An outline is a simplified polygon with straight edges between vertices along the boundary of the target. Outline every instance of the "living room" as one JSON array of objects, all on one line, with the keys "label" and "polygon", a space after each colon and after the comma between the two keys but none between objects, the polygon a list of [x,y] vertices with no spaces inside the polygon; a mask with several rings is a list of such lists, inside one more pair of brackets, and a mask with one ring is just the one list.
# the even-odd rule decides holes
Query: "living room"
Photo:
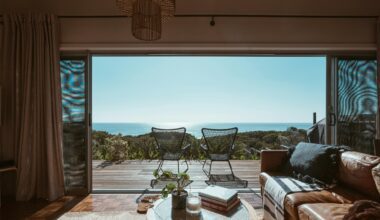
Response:
[{"label": "living room", "polygon": [[[169,199],[161,198],[153,204],[154,196],[177,187],[161,184],[160,180],[170,177],[176,179],[178,189],[194,193],[195,197],[202,201],[202,212],[205,217],[212,212],[203,211],[203,200],[211,196],[203,192],[208,185],[219,185],[234,191],[231,201],[240,201],[238,210],[249,219],[341,219],[357,206],[365,206],[370,210],[378,209],[379,157],[380,122],[378,117],[379,29],[380,3],[374,0],[356,1],[321,1],[309,3],[302,1],[228,1],[142,0],[50,1],[0,0],[1,79],[1,144],[0,148],[1,174],[1,217],[5,219],[42,218],[73,218],[73,213],[96,219],[93,213],[126,212],[120,215],[131,215],[135,218],[160,219],[155,214]],[[238,72],[245,65],[228,66],[229,59],[246,59],[248,63],[263,63],[265,59],[284,59],[288,63],[301,56],[304,70],[294,65],[294,71],[274,61],[256,77],[270,78],[270,68],[277,72],[272,81],[289,78],[298,71],[309,75],[311,89],[298,89],[300,96],[309,97],[292,104],[308,110],[303,112],[287,111],[287,106],[275,107],[280,102],[266,92],[255,98],[245,94],[252,94],[251,90],[233,94],[251,104],[244,113],[235,114],[243,100],[231,98],[228,89],[219,97],[204,95],[210,102],[192,96],[193,106],[208,107],[201,114],[182,104],[179,96],[164,96],[171,92],[162,88],[151,94],[175,101],[171,103],[156,103],[159,111],[149,111],[149,95],[122,110],[133,116],[133,107],[140,119],[136,133],[123,133],[108,124],[97,123],[98,114],[102,113],[97,103],[107,102],[106,91],[113,91],[112,97],[122,93],[97,74],[98,68],[94,60],[102,58],[113,61],[119,58],[125,59],[123,69],[130,67],[127,59],[141,58],[143,65],[148,63],[145,59],[168,59],[166,68],[192,68],[201,66],[194,60],[186,66],[179,59],[194,58],[214,60],[220,59],[215,66],[220,68],[220,75],[209,72],[209,92],[218,86],[234,82],[249,84],[254,76],[247,78]],[[306,185],[300,191],[287,192],[274,209],[282,212],[267,211],[269,194],[285,188],[275,187],[276,183],[267,184],[268,179],[277,180],[278,174],[291,176]],[[160,147],[163,133],[169,140],[182,139],[180,156],[167,159]],[[228,136],[231,140],[223,140],[228,151],[222,158],[210,153],[216,136]],[[276,122],[286,122],[285,129],[248,127],[245,122],[270,122],[270,116]],[[308,61],[314,59],[321,60],[320,82],[313,84],[312,72],[307,73],[307,66],[316,70]],[[274,91],[287,90],[276,96],[289,98],[288,93],[298,85],[283,81],[289,84],[270,90]],[[182,106],[187,118],[173,108],[166,121],[164,116],[165,106]],[[234,100],[231,111],[221,105],[224,94]],[[262,106],[256,99],[272,104],[260,114],[255,107]],[[297,196],[304,193],[316,200],[298,200]],[[327,179],[320,170],[334,171]],[[309,118],[299,120],[291,116],[304,114]],[[103,91],[99,90],[102,81],[110,87]],[[126,76],[126,80],[140,76],[137,72]],[[244,118],[245,113],[251,113],[259,118]],[[173,77],[172,83],[180,85],[181,79]],[[161,84],[169,81],[158,78],[155,82]],[[119,116],[115,112],[105,111],[109,116]],[[184,169],[189,168],[188,176],[179,172]],[[141,128],[144,119],[151,123]],[[188,79],[181,87],[192,85]],[[149,215],[135,212],[140,208]],[[128,117],[124,122],[137,122]],[[354,203],[363,200],[374,201],[365,203]],[[308,75],[299,74],[296,78],[300,79]],[[120,106],[108,106],[113,111]],[[226,201],[228,211],[233,206]],[[180,187],[180,179],[187,183]],[[232,74],[226,78],[223,71]],[[209,123],[195,126],[196,122]],[[194,81],[193,91],[199,83]],[[279,118],[280,107],[284,113]],[[120,126],[116,120],[112,126]],[[107,117],[103,122],[113,121]],[[318,113],[313,120],[313,111]],[[104,76],[112,72],[103,71]],[[187,149],[186,141],[192,145]],[[218,109],[212,109],[213,103]]]}]

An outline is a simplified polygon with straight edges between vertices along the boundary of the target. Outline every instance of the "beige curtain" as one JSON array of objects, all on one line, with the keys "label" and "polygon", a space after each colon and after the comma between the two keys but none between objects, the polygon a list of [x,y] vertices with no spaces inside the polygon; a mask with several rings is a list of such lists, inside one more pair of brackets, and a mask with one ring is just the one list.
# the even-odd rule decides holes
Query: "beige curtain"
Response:
[{"label": "beige curtain", "polygon": [[21,15],[3,15],[4,24],[3,49],[3,65],[2,78],[4,86],[5,107],[3,116],[4,122],[2,129],[2,142],[8,145],[8,154],[13,154],[18,168],[17,174],[16,195],[17,200],[28,200],[34,198],[41,198],[52,200],[64,195],[64,184],[62,154],[62,121],[60,75],[59,69],[58,22],[56,16],[41,14],[25,14]]}]

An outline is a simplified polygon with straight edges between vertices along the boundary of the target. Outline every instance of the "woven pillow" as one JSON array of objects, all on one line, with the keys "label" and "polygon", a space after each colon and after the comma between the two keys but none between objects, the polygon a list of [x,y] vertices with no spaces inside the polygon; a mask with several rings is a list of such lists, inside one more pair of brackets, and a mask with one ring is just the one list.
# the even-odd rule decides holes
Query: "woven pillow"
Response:
[{"label": "woven pillow", "polygon": [[302,181],[311,183],[330,184],[336,182],[336,176],[338,169],[337,161],[340,148],[328,145],[325,145],[300,142],[294,149],[290,157],[290,167],[293,173],[293,176]]}]

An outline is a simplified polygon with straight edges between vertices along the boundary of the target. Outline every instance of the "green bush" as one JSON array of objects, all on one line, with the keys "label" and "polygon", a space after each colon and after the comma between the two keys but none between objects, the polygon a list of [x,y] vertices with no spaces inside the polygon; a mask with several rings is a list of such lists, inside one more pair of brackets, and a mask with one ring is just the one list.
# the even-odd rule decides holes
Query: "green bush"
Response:
[{"label": "green bush", "polygon": [[[151,133],[137,136],[122,136],[121,134],[115,135],[110,134],[104,131],[93,131],[92,138],[93,136],[93,159],[98,160],[108,160],[112,161],[125,160],[151,160],[159,158],[159,153],[156,147],[155,141]],[[281,149],[280,145],[284,145],[291,146],[306,140],[306,130],[294,128],[290,128],[285,131],[256,131],[239,133],[235,142],[235,148],[231,155],[232,159],[243,160],[255,160],[260,159],[259,154],[256,152],[265,149]],[[191,144],[191,147],[188,152],[184,157],[190,160],[201,160],[205,159],[206,155],[200,147],[201,140],[190,134],[186,134],[184,144]]]}]

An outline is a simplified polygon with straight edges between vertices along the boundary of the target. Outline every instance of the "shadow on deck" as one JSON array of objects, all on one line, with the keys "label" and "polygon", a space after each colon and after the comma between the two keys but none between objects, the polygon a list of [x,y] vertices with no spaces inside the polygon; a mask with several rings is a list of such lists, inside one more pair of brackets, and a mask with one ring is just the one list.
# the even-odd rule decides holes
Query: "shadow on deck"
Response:
[{"label": "shadow on deck", "polygon": [[[153,178],[153,171],[158,167],[158,160],[149,161],[133,160],[124,161],[119,163],[113,163],[97,160],[93,160],[93,190],[141,190],[150,188],[150,183]],[[260,160],[230,160],[235,174],[240,179],[248,181],[248,188],[259,188],[259,182],[258,178],[260,170]],[[202,170],[202,164],[198,161],[189,161],[189,168],[188,173],[193,181],[190,187],[194,189],[207,187],[206,181],[209,179]],[[212,171],[215,174],[229,174],[230,171],[227,163],[223,162],[213,162]],[[177,166],[175,161],[165,161],[163,168],[165,170],[170,170],[176,173]],[[181,160],[180,165],[180,170],[184,170],[186,166]]]}]

